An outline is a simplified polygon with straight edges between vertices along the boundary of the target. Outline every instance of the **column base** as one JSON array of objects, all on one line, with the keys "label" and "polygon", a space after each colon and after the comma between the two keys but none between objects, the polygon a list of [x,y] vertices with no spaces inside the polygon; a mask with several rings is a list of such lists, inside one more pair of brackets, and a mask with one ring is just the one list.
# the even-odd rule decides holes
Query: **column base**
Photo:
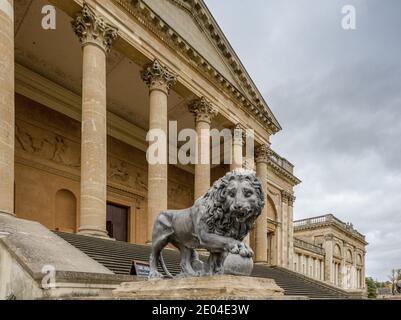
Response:
[{"label": "column base", "polygon": [[116,240],[111,238],[110,238],[106,230],[92,228],[88,228],[82,227],[81,229],[80,227],[77,233],[77,234],[81,235],[95,237],[110,240]]}]

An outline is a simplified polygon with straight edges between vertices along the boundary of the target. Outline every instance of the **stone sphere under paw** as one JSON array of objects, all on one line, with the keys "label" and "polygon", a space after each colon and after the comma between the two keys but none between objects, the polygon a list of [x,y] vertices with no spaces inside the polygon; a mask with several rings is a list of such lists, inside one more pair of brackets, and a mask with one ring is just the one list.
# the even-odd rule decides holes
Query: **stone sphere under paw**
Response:
[{"label": "stone sphere under paw", "polygon": [[250,276],[253,270],[253,266],[254,266],[252,258],[244,257],[238,254],[228,254],[228,255],[224,263],[224,274],[236,275],[243,276]]}]

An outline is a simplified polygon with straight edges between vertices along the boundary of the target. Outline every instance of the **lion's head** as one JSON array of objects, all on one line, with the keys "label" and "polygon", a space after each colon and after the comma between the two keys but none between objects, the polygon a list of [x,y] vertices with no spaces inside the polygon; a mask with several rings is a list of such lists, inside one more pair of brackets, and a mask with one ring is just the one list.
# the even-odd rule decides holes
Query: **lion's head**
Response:
[{"label": "lion's head", "polygon": [[207,226],[208,232],[226,236],[242,241],[252,228],[257,218],[260,214],[264,206],[264,195],[260,181],[254,171],[240,169],[228,173],[217,181],[214,184],[204,196],[200,199],[207,208],[206,214],[201,219]]}]

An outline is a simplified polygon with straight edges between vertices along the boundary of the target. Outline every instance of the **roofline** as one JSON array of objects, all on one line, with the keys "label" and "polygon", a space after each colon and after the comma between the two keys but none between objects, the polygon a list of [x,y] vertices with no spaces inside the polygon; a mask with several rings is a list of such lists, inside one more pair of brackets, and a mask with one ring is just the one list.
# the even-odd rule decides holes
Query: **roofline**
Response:
[{"label": "roofline", "polygon": [[241,60],[233,48],[230,42],[227,38],[216,20],[204,1],[205,0],[194,0],[196,1],[194,2],[199,1],[203,4],[204,8],[208,13],[212,21],[215,25],[220,34],[224,41],[227,45],[230,50],[232,55],[235,57],[246,75],[253,86],[265,108],[266,108],[271,115],[274,121],[282,131],[282,128],[279,122],[272,111],[261,93],[246,69]]},{"label": "roofline", "polygon": [[[316,229],[327,225],[332,225],[336,227],[342,231],[346,230],[349,235],[357,239],[362,242],[366,245],[368,245],[365,235],[364,235],[352,227],[353,228],[350,230],[343,225],[349,225],[349,223],[346,223],[341,220],[337,218],[332,214],[327,214],[325,215],[317,216],[303,219],[295,220],[293,221],[294,229],[303,230],[307,228],[312,228]],[[303,221],[307,221],[305,222],[311,221],[311,224],[305,224],[298,226],[294,225],[298,222],[302,222]],[[338,221],[343,227],[341,227],[334,222]],[[324,219],[324,221],[319,221],[319,219]],[[312,222],[312,220],[316,220],[316,222]]]},{"label": "roofline", "polygon": [[204,72],[206,76],[219,86],[235,99],[245,110],[249,114],[265,127],[269,133],[273,135],[282,130],[282,128],[247,72],[245,68],[228,41],[203,0],[172,0],[168,0],[179,5],[192,14],[194,20],[199,26],[203,30],[207,31],[216,48],[221,54],[230,67],[237,80],[242,86],[238,87],[238,84],[232,82],[227,79],[183,37],[172,27],[166,22],[142,0],[113,0],[115,3],[123,8],[145,25],[152,24],[151,31],[160,36],[161,40],[163,41],[192,61],[197,68]]}]

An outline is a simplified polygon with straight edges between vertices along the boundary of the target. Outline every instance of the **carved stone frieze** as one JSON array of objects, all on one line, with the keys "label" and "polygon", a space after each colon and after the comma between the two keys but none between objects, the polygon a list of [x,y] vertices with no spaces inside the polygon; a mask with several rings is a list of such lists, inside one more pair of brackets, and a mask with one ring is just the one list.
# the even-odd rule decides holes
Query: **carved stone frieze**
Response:
[{"label": "carved stone frieze", "polygon": [[144,175],[143,171],[131,164],[123,160],[117,159],[109,156],[108,161],[108,179],[116,183],[124,185],[136,190],[143,192],[147,191],[146,177]]},{"label": "carved stone frieze", "polygon": [[129,174],[127,166],[127,163],[124,161],[120,161],[117,163],[110,162],[109,167],[109,169],[108,178],[114,180],[128,181],[129,179]]},{"label": "carved stone frieze", "polygon": [[46,132],[46,134],[42,134],[33,130],[29,130],[28,127],[23,127],[20,125],[16,125],[15,130],[15,136],[17,144],[23,152],[33,155],[36,157],[48,160],[66,166],[78,168],[80,167],[80,160],[79,153],[71,149],[71,145],[67,141],[67,139],[57,134]]}]

